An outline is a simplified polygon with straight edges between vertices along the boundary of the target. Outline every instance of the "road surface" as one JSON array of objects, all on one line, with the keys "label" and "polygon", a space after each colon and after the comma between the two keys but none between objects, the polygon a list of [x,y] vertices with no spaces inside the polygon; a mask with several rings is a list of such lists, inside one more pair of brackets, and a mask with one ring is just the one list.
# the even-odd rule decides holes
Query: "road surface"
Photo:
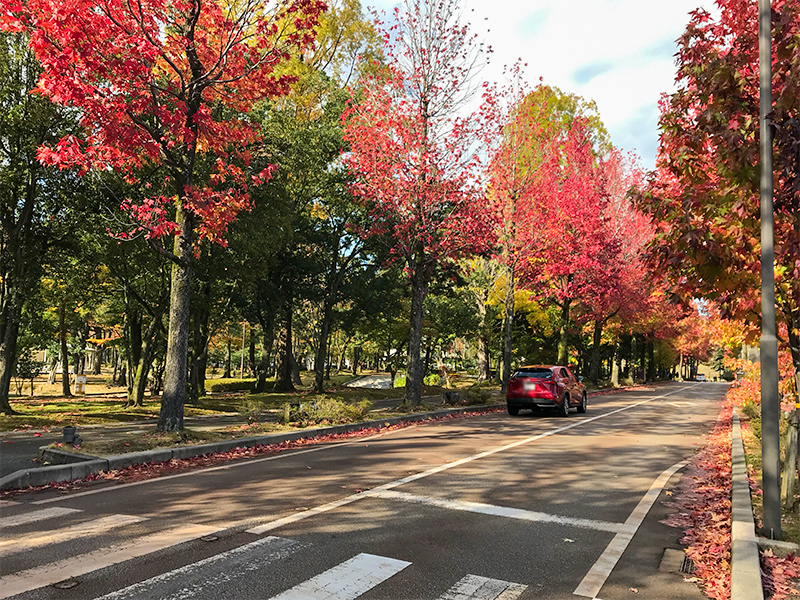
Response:
[{"label": "road surface", "polygon": [[141,482],[26,494],[3,502],[0,520],[0,598],[49,599],[167,599],[376,600],[489,600],[591,598],[699,599],[703,595],[680,575],[659,570],[666,549],[677,548],[680,532],[659,523],[671,510],[663,504],[684,463],[697,450],[715,420],[727,385],[674,383],[590,399],[589,413],[561,418],[550,414],[512,417],[502,412],[429,424]]}]

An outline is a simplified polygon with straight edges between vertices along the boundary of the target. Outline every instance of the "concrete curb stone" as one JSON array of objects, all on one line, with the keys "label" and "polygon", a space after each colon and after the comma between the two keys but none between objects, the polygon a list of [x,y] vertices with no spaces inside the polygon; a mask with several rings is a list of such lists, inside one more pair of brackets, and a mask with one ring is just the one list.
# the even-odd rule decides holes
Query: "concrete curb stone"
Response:
[{"label": "concrete curb stone", "polygon": [[[200,445],[184,446],[116,455],[104,458],[87,455],[83,455],[47,448],[48,456],[52,456],[61,463],[67,462],[67,455],[78,458],[79,462],[74,462],[70,465],[63,464],[20,470],[0,478],[0,491],[45,485],[78,479],[105,471],[153,462],[167,462],[173,459],[186,459],[216,453],[227,452],[235,448],[245,448],[261,445],[277,444],[329,435],[343,434],[366,429],[411,422],[417,422],[439,417],[470,412],[502,409],[506,407],[506,401],[496,404],[472,406],[426,412],[329,427],[305,429],[292,432],[231,440]],[[588,392],[588,396],[602,395],[627,389],[616,388]],[[658,385],[658,383],[630,386],[634,389],[643,385]]]},{"label": "concrete curb stone", "polygon": [[[229,451],[235,448],[246,448],[261,445],[277,444],[329,435],[343,434],[366,429],[375,428],[407,422],[417,422],[439,417],[478,411],[497,410],[506,406],[505,402],[498,404],[455,408],[328,427],[306,429],[285,433],[251,437],[199,445],[160,449],[116,455],[104,458],[87,455],[80,455],[79,462],[34,468],[17,471],[0,479],[0,491],[40,486],[74,480],[105,471],[119,469],[139,464],[155,462],[167,462],[173,459],[183,459]],[[77,455],[63,451],[58,451],[52,454],[60,460],[64,460],[63,454]]]},{"label": "concrete curb stone", "polygon": [[742,439],[739,417],[734,411],[732,422],[732,523],[731,546],[731,600],[764,600],[760,565],[758,539],[756,535]]}]

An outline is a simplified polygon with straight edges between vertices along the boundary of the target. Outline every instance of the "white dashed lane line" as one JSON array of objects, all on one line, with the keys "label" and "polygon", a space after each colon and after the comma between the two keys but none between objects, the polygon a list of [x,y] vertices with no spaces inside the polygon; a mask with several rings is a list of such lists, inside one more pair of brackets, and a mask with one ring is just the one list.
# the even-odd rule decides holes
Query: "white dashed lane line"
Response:
[{"label": "white dashed lane line", "polygon": [[533,522],[548,523],[615,533],[623,531],[623,524],[605,521],[568,517],[527,510],[467,501],[436,498],[394,491],[379,491],[375,492],[366,492],[366,495],[389,500],[396,500],[447,509],[515,519]]}]

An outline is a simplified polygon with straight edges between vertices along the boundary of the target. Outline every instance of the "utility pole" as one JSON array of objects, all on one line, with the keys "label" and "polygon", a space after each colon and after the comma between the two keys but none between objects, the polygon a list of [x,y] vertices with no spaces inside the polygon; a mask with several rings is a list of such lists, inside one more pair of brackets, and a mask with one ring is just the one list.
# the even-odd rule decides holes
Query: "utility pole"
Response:
[{"label": "utility pole", "polygon": [[782,537],[781,527],[780,474],[780,439],[779,428],[780,408],[778,358],[778,345],[776,333],[774,271],[773,162],[772,132],[768,119],[772,111],[771,24],[771,0],[759,0],[760,133],[761,177],[760,181],[762,309],[762,333],[760,345],[762,452],[763,526],[762,534],[773,539]]}]

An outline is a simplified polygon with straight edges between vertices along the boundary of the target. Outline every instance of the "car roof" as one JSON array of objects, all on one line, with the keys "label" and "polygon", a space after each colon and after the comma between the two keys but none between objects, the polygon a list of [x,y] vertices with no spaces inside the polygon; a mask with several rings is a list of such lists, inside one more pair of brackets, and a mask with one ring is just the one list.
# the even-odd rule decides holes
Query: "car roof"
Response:
[{"label": "car roof", "polygon": [[[547,369],[562,368],[560,365],[523,365],[516,368],[519,369]],[[563,367],[564,369],[568,367]]]}]

